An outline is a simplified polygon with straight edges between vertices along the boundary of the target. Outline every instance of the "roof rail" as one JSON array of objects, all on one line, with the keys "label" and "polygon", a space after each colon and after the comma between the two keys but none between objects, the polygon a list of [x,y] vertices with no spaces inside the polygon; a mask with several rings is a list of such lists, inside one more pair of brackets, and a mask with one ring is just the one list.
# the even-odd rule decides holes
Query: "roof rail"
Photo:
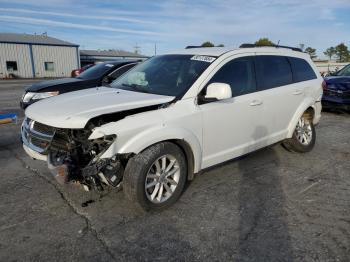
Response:
[{"label": "roof rail", "polygon": [[285,46],[279,45],[267,45],[263,46],[254,44],[245,43],[241,45],[240,44],[240,48],[246,48],[263,47],[268,47],[283,48],[290,49],[294,51],[303,52],[300,48],[294,47]]},{"label": "roof rail", "polygon": [[201,46],[186,46],[185,50],[186,49],[199,48],[203,47]]}]

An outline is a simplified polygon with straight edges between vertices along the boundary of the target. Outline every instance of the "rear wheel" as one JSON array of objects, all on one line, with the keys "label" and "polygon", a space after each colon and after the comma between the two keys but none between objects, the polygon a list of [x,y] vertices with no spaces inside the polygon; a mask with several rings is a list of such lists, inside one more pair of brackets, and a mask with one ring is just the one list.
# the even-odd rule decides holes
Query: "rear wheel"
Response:
[{"label": "rear wheel", "polygon": [[292,138],[288,139],[283,142],[283,146],[287,149],[291,151],[302,153],[308,152],[312,150],[315,144],[316,136],[315,128],[313,124],[312,119],[309,114],[305,113],[304,113],[298,121],[298,122],[294,131]]},{"label": "rear wheel", "polygon": [[181,149],[175,144],[168,142],[163,142],[148,148],[139,154],[130,159],[126,167],[124,175],[123,186],[124,192],[127,198],[140,207],[146,210],[155,209],[160,209],[168,207],[177,201],[183,191],[186,180],[186,176],[187,166],[185,157]]}]

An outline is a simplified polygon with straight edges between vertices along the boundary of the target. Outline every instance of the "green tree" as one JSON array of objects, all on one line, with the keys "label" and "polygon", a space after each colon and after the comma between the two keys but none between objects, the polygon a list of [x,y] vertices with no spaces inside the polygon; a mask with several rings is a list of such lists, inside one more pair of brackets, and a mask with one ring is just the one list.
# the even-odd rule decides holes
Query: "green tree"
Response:
[{"label": "green tree", "polygon": [[344,62],[348,61],[350,56],[348,48],[344,43],[342,43],[338,45],[335,48],[336,54],[339,62]]},{"label": "green tree", "polygon": [[336,51],[335,47],[329,47],[329,49],[328,47],[324,53],[324,55],[326,55],[329,59],[330,61],[335,54],[336,56]]},{"label": "green tree", "polygon": [[255,45],[258,46],[273,46],[274,44],[272,41],[267,38],[260,38],[259,40],[255,42]]},{"label": "green tree", "polygon": [[203,43],[202,43],[201,47],[213,47],[216,46],[212,43],[208,41],[207,41]]},{"label": "green tree", "polygon": [[218,47],[224,47],[224,44],[220,44],[218,45],[216,46]]},{"label": "green tree", "polygon": [[316,53],[316,49],[309,47],[308,46],[305,50],[306,53],[309,54],[312,59],[316,58],[317,57]]}]

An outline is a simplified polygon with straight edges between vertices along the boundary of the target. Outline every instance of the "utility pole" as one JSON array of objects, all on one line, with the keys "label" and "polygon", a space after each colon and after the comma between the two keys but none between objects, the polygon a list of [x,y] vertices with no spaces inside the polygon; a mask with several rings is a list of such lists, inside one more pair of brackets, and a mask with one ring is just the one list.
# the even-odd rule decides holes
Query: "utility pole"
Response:
[{"label": "utility pole", "polygon": [[140,46],[138,46],[137,42],[134,47],[134,52],[135,54],[139,54],[140,48]]},{"label": "utility pole", "polygon": [[154,54],[156,57],[157,53],[157,44],[155,42],[154,47]]}]

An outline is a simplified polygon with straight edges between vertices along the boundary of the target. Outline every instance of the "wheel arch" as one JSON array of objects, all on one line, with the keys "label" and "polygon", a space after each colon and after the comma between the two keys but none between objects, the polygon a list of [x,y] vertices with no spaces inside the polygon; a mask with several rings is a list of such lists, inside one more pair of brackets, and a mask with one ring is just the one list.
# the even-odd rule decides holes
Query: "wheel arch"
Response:
[{"label": "wheel arch", "polygon": [[198,173],[201,167],[202,157],[202,149],[200,141],[193,133],[186,129],[180,128],[169,128],[165,127],[157,129],[153,128],[142,132],[132,137],[125,140],[125,143],[119,143],[118,138],[115,144],[110,147],[100,158],[109,158],[117,154],[137,154],[143,151],[153,145],[159,143],[168,141],[173,143],[177,145],[182,150],[185,155],[188,162],[188,178],[189,180],[193,179],[193,174]]},{"label": "wheel arch", "polygon": [[314,102],[310,100],[308,100],[300,106],[299,107],[293,116],[292,120],[291,120],[289,125],[288,128],[287,138],[291,138],[292,136],[298,121],[302,115],[306,112],[309,114],[311,119],[314,120],[315,115],[315,111],[316,111]]},{"label": "wheel arch", "polygon": [[175,144],[182,150],[186,157],[187,161],[187,180],[193,180],[195,171],[194,172],[195,165],[195,161],[192,149],[190,145],[184,140],[176,139],[172,139],[174,140],[166,140]]}]

